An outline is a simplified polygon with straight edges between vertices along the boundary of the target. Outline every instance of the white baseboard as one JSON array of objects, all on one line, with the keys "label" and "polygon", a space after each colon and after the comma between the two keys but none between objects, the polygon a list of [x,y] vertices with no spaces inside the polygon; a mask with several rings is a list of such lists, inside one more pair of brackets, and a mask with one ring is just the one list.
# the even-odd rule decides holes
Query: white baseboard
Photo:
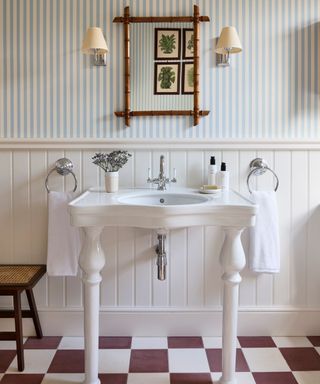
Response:
[{"label": "white baseboard", "polygon": [[[132,336],[157,336],[182,335],[221,336],[222,314],[220,310],[181,311],[175,310],[160,311],[156,310],[125,310],[117,309],[109,311],[101,310],[100,315],[100,335],[105,336],[127,335]],[[247,310],[241,309],[239,313],[238,330],[238,335],[247,335],[256,336],[260,335],[281,336],[295,336],[320,335],[320,309],[310,310],[293,309]],[[83,336],[83,312],[79,310],[54,311],[48,310],[40,310],[39,313],[44,335]],[[31,319],[24,319],[24,336],[35,335]],[[12,329],[13,320],[9,319],[0,319],[0,326],[1,330]]]}]

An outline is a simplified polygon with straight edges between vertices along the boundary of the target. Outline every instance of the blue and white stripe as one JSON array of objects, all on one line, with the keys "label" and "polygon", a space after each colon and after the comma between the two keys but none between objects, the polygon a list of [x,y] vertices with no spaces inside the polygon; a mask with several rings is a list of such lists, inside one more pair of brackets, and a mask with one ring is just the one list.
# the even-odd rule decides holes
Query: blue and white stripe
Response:
[{"label": "blue and white stripe", "polygon": [[[319,121],[320,85],[319,67],[320,55],[320,6],[318,0],[197,0],[138,0],[68,0],[0,0],[0,138],[146,138],[293,139],[320,139]],[[194,2],[199,5],[201,14],[210,16],[212,22],[201,24],[201,108],[211,110],[210,116],[201,119],[199,127],[192,127],[192,119],[182,117],[134,118],[130,128],[124,127],[124,121],[114,116],[114,111],[123,109],[123,40],[122,25],[112,23],[113,17],[123,14],[123,7],[129,3],[132,15],[192,15]],[[215,39],[224,25],[233,25],[238,29],[244,52],[231,58],[231,68],[216,68],[213,49]],[[82,55],[80,49],[86,29],[91,25],[98,25],[104,30],[110,51],[107,68],[92,67],[89,57]],[[133,64],[133,72],[140,73],[143,66],[138,61]],[[141,39],[152,44],[153,38],[142,32]],[[157,105],[151,104],[146,109],[159,109]],[[181,97],[174,104],[180,108]],[[140,25],[141,29],[149,27]]]}]

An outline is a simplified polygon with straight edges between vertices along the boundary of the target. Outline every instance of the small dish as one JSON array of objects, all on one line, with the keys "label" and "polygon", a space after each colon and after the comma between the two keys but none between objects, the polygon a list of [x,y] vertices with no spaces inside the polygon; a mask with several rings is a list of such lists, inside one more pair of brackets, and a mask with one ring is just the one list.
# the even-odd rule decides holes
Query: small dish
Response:
[{"label": "small dish", "polygon": [[199,193],[206,194],[220,194],[222,189],[221,188],[213,189],[209,189],[202,187],[199,189]]}]

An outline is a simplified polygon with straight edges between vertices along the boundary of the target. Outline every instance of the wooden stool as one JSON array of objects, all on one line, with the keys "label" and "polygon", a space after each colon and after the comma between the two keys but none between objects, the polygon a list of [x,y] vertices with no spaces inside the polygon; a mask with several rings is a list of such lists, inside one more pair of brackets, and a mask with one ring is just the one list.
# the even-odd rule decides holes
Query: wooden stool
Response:
[{"label": "wooden stool", "polygon": [[[0,332],[0,340],[16,340],[17,354],[18,370],[23,372],[24,368],[23,341],[22,318],[32,318],[35,328],[37,337],[42,339],[42,331],[39,319],[35,301],[32,289],[35,285],[46,272],[46,265],[0,265],[0,295],[13,296],[14,310],[0,310],[0,318],[15,318],[15,332]],[[25,289],[29,305],[30,310],[21,310],[21,294]]]}]

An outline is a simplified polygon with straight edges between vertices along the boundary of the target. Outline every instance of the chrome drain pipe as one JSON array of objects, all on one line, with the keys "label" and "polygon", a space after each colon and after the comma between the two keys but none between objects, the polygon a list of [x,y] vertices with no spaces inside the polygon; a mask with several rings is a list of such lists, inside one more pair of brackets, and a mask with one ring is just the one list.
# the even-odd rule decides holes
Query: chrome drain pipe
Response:
[{"label": "chrome drain pipe", "polygon": [[167,259],[165,249],[165,245],[166,235],[164,234],[158,234],[158,244],[156,248],[157,258],[158,276],[158,280],[163,281],[166,279],[166,271]]}]

